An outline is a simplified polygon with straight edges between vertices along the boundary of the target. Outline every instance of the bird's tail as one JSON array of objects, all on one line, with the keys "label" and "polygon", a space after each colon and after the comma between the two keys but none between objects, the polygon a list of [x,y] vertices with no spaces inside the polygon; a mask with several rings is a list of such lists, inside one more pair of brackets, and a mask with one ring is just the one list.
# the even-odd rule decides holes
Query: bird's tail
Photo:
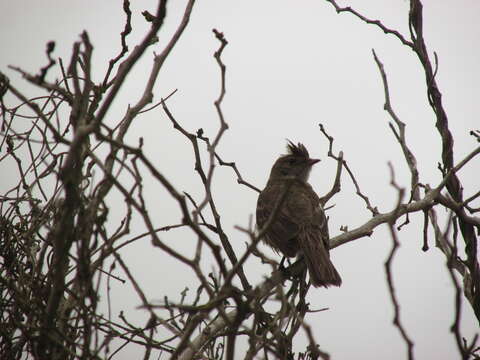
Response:
[{"label": "bird's tail", "polygon": [[333,286],[340,286],[342,282],[341,278],[330,259],[329,254],[329,249],[327,248],[322,240],[307,231],[303,231],[298,237],[304,258],[309,271],[311,283],[316,287],[325,286],[323,287]]}]

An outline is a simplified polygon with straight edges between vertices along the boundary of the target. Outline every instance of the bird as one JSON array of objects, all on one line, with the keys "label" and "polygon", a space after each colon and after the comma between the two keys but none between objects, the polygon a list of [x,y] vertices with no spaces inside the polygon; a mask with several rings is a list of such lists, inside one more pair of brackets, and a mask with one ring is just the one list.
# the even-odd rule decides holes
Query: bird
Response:
[{"label": "bird", "polygon": [[[276,251],[281,253],[286,257],[294,257],[298,255],[304,258],[310,275],[310,281],[314,287],[341,286],[342,279],[330,259],[328,221],[323,208],[322,201],[307,181],[313,166],[321,160],[311,158],[308,151],[302,143],[295,144],[287,139],[287,149],[288,153],[279,157],[272,166],[266,187],[260,192],[257,202],[256,213],[257,227],[262,231],[264,226],[268,225],[263,235],[263,241]],[[278,206],[280,206],[268,224],[270,216]]]}]

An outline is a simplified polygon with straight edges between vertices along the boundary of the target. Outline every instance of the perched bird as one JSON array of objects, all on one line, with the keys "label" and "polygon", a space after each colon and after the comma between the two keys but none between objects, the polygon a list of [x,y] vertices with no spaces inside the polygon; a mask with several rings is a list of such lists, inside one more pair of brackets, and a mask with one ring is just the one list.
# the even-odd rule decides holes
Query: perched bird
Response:
[{"label": "perched bird", "polygon": [[322,286],[327,287],[331,285],[340,286],[342,281],[340,276],[330,260],[329,251],[329,237],[327,220],[320,199],[307,181],[313,165],[321,160],[312,159],[304,145],[300,143],[296,145],[288,140],[287,149],[289,153],[278,158],[272,167],[267,185],[258,197],[256,213],[257,225],[261,230],[267,222],[277,203],[285,196],[281,205],[264,235],[264,241],[275,250],[280,252],[287,257],[294,257],[298,254],[303,256],[309,271],[311,283],[316,287]]}]

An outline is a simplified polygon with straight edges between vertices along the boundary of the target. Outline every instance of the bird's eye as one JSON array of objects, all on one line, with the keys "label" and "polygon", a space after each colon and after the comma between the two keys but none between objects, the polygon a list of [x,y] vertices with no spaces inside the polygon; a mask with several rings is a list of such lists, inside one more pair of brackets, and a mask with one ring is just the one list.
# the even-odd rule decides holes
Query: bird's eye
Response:
[{"label": "bird's eye", "polygon": [[290,165],[292,165],[296,163],[296,159],[294,158],[290,158],[288,162],[289,162]]}]

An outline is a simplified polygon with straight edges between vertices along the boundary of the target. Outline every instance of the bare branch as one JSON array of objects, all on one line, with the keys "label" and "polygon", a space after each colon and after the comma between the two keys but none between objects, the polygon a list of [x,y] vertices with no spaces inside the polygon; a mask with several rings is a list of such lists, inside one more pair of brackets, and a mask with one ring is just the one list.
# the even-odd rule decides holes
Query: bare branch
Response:
[{"label": "bare branch", "polygon": [[406,143],[405,130],[405,124],[399,118],[394,111],[391,104],[388,82],[383,63],[378,58],[374,50],[372,49],[373,56],[380,72],[384,86],[385,100],[384,108],[394,121],[398,128],[398,134],[392,124],[389,124],[394,134],[402,149],[406,161],[410,170],[411,176],[411,200],[419,200],[419,173],[417,167],[417,162],[416,158]]},{"label": "bare branch", "polygon": [[[367,208],[372,214],[374,216],[378,215],[378,211],[377,207],[372,207],[369,200],[367,196],[364,195],[361,191],[357,181],[346,161],[346,160],[342,160],[343,165],[347,171],[356,189],[356,194],[362,198],[365,203]],[[332,149],[334,138],[327,134],[322,124],[319,124],[320,130],[324,136],[328,139],[329,143],[329,148],[328,155],[338,161],[339,161],[340,157],[333,155]],[[341,152],[342,158],[343,159],[343,152]],[[338,174],[338,168],[337,171]]]},{"label": "bare branch", "polygon": [[405,39],[403,35],[401,35],[398,31],[390,29],[384,25],[381,21],[377,20],[372,20],[367,18],[359,13],[351,7],[341,7],[337,4],[335,0],[325,0],[331,4],[336,8],[337,13],[346,12],[350,13],[364,22],[368,24],[374,25],[381,29],[384,33],[392,35],[402,42],[402,44],[412,48],[413,46],[412,42]]},{"label": "bare branch", "polygon": [[381,213],[371,219],[363,225],[357,228],[340,235],[334,237],[330,239],[331,248],[333,248],[365,236],[370,236],[378,225],[391,221],[405,214],[419,211],[430,208],[438,199],[441,191],[445,186],[450,176],[458,171],[473,158],[480,153],[480,147],[478,147],[463,159],[463,160],[450,170],[437,187],[429,191],[422,199],[405,204],[401,204],[398,208],[386,213]]},{"label": "bare branch", "polygon": [[[385,263],[385,269],[388,287],[391,300],[394,307],[394,316],[393,323],[398,329],[407,346],[408,352],[408,360],[414,360],[413,348],[414,344],[408,335],[400,319],[400,307],[396,295],[396,291],[393,282],[393,276],[391,268],[393,260],[397,250],[400,245],[394,225],[395,225],[395,216],[388,223],[388,224],[393,244],[389,255]],[[402,203],[404,195],[405,189],[399,187],[395,181],[393,166],[389,162],[389,166],[391,174],[391,184],[398,192],[397,208],[393,211],[397,211]]]}]

